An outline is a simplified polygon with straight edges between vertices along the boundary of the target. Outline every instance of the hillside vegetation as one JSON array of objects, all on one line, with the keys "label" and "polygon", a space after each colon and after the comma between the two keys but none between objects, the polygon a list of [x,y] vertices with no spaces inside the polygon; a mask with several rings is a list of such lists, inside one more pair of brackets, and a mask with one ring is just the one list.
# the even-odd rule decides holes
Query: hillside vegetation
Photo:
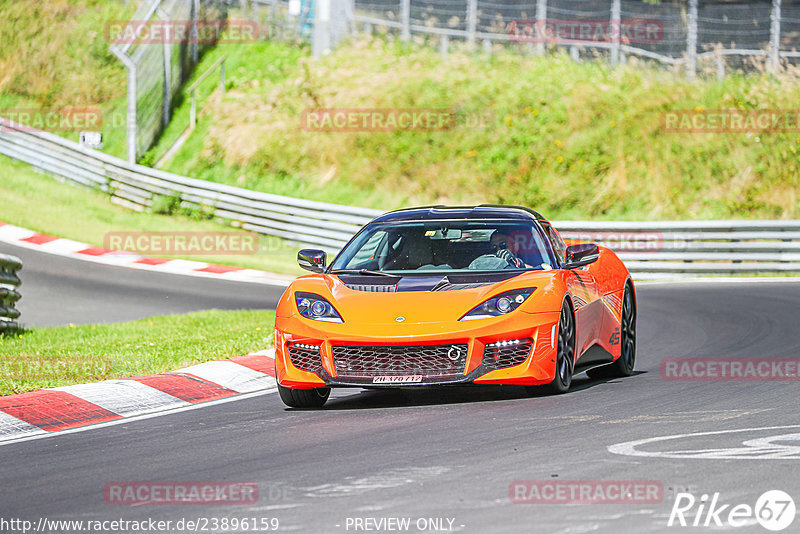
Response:
[{"label": "hillside vegetation", "polygon": [[[351,41],[320,60],[310,59],[308,47],[271,42],[220,45],[204,55],[190,83],[220,57],[226,55],[226,93],[218,91],[216,73],[202,85],[198,127],[164,168],[182,174],[267,192],[385,209],[424,204],[520,203],[536,208],[553,219],[800,218],[800,133],[669,133],[663,130],[663,113],[673,110],[759,109],[800,110],[797,70],[770,76],[759,73],[730,75],[721,84],[710,77],[689,83],[682,74],[630,61],[627,66],[612,69],[602,60],[576,63],[562,53],[537,58],[520,49],[495,49],[492,56],[455,48],[445,60],[433,46],[404,46],[379,38],[364,37]],[[0,109],[101,106],[107,154],[124,155],[125,68],[109,51],[103,30],[108,21],[129,19],[136,4],[95,0],[0,0],[0,35]],[[310,131],[302,125],[306,109],[431,109],[454,112],[456,126],[439,131]],[[174,118],[158,145],[141,160],[148,165],[158,161],[188,126],[189,99],[182,93],[175,101]]]},{"label": "hillside vegetation", "polygon": [[80,107],[105,105],[126,95],[126,77],[124,67],[108,49],[104,28],[107,21],[130,19],[134,7],[123,2],[95,0],[0,0],[0,33],[2,41],[0,48],[0,109]]},{"label": "hillside vegetation", "polygon": [[[211,95],[194,135],[166,167],[179,173],[263,191],[380,208],[427,204],[519,203],[534,207],[553,218],[661,219],[682,218],[800,218],[800,136],[796,133],[665,133],[663,113],[670,110],[765,109],[799,109],[798,73],[731,75],[722,83],[709,79],[690,83],[681,74],[631,62],[616,70],[597,60],[577,64],[562,53],[543,58],[498,49],[490,59],[479,53],[454,52],[445,60],[432,47],[406,47],[370,38],[351,42],[319,61],[279,44],[238,48],[238,67],[230,72],[227,93]],[[322,108],[418,108],[454,110],[458,125],[445,131],[341,132],[304,130],[303,111]],[[245,57],[252,51],[259,58],[252,69]]]}]

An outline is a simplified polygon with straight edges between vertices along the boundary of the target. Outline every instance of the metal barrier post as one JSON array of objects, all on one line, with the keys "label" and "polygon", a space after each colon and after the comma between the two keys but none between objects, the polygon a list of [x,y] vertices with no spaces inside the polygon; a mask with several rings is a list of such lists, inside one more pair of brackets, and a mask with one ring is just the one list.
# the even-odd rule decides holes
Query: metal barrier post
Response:
[{"label": "metal barrier post", "polygon": [[474,45],[476,41],[477,21],[477,0],[468,0],[467,9],[467,41],[470,46]]},{"label": "metal barrier post", "polygon": [[537,42],[536,49],[536,53],[539,55],[544,55],[546,49],[545,36],[547,31],[546,27],[547,15],[547,0],[537,0],[536,15],[536,24],[539,29],[539,34],[542,38]]},{"label": "metal barrier post", "polygon": [[687,37],[687,75],[690,80],[694,80],[696,75],[697,51],[698,14],[698,0],[689,0],[688,26]]},{"label": "metal barrier post", "polygon": [[773,74],[778,71],[780,64],[780,44],[781,22],[781,0],[773,0],[772,3],[771,18],[770,41],[770,62]]},{"label": "metal barrier post", "polygon": [[619,63],[619,59],[621,35],[621,0],[613,0],[611,8],[610,27],[612,34],[612,46],[610,52],[610,62],[612,66],[617,66]]},{"label": "metal barrier post", "polygon": [[401,20],[401,40],[405,42],[410,41],[410,0],[401,0],[400,16]]}]

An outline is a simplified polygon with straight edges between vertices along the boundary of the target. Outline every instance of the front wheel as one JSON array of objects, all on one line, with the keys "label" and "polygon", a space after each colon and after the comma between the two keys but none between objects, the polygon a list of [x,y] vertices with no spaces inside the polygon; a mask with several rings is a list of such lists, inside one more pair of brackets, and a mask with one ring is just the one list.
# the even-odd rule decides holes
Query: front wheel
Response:
[{"label": "front wheel", "polygon": [[574,372],[575,336],[575,325],[574,316],[569,302],[565,301],[562,307],[559,321],[558,332],[558,340],[555,370],[555,375],[553,381],[547,385],[547,389],[552,393],[564,393],[569,390]]},{"label": "front wheel", "polygon": [[288,406],[294,408],[318,408],[323,406],[329,398],[330,392],[330,388],[296,389],[287,388],[278,384],[278,390],[281,400]]}]

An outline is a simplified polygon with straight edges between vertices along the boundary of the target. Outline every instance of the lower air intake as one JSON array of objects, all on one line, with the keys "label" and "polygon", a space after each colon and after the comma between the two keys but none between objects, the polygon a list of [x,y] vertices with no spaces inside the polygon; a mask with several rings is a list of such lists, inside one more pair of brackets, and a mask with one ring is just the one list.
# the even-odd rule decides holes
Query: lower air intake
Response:
[{"label": "lower air intake", "polygon": [[293,365],[300,370],[317,373],[322,369],[320,350],[318,346],[295,343],[289,343],[288,348],[289,355]]},{"label": "lower air intake", "polygon": [[485,345],[483,364],[491,369],[500,369],[514,366],[523,363],[530,354],[533,343],[533,339],[522,339],[516,340],[496,342]]}]

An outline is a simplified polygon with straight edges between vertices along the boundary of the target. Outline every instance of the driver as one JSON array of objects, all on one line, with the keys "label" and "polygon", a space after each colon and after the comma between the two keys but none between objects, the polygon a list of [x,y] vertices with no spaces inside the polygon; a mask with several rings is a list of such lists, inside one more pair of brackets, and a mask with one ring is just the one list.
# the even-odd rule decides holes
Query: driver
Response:
[{"label": "driver", "polygon": [[503,233],[499,230],[495,230],[490,239],[491,244],[496,256],[507,261],[509,265],[518,268],[526,268],[526,264],[516,255],[519,253],[519,244],[507,234]]}]

